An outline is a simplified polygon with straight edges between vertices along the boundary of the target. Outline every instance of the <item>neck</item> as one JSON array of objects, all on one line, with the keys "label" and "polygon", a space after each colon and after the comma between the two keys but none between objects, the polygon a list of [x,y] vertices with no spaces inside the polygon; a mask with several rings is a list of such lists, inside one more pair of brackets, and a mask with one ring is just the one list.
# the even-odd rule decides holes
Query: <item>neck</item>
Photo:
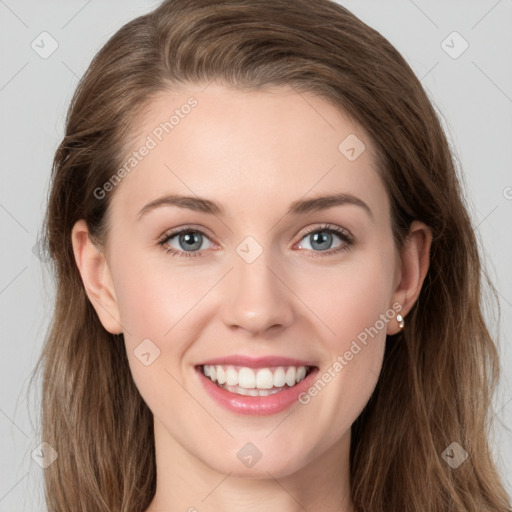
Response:
[{"label": "neck", "polygon": [[220,510],[224,512],[262,512],[270,510],[279,510],[283,512],[296,512],[306,510],[321,510],[325,512],[354,512],[350,494],[349,455],[350,447],[350,428],[337,443],[296,471],[286,474],[273,474],[271,469],[262,469],[256,477],[247,477],[239,476],[233,471],[221,472],[200,460],[172,438],[162,425],[155,420],[155,439],[157,470],[157,487],[155,496],[146,512],[212,512]]}]

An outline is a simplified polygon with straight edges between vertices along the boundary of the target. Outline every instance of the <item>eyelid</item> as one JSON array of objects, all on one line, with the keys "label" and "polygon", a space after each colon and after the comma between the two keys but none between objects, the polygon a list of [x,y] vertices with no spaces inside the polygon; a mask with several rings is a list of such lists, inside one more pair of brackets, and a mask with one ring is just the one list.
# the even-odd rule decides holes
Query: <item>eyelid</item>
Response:
[{"label": "eyelid", "polygon": [[[341,250],[349,249],[354,244],[354,238],[351,232],[345,228],[334,224],[324,223],[325,224],[311,226],[301,233],[299,241],[294,244],[294,247],[301,242],[304,238],[313,233],[327,231],[332,233],[339,237],[344,243],[343,247],[339,247],[325,251],[316,251],[306,250],[307,253],[311,253],[311,257],[335,255]],[[158,245],[162,246],[167,252],[176,255],[186,257],[202,256],[203,250],[197,251],[185,251],[177,250],[171,247],[166,247],[167,242],[172,238],[186,232],[194,232],[199,233],[204,236],[214,244],[221,247],[223,246],[212,240],[210,235],[203,231],[209,231],[202,226],[188,225],[184,225],[166,232],[158,238]]]},{"label": "eyelid", "polygon": [[[213,242],[212,238],[214,238],[206,231],[210,231],[203,226],[199,225],[186,225],[176,228],[168,230],[158,237],[157,242],[161,242],[166,240],[176,235],[189,231],[201,233],[203,235]],[[221,245],[216,242],[215,243]]]},{"label": "eyelid", "polygon": [[354,242],[354,237],[351,232],[347,229],[340,226],[334,224],[324,223],[325,224],[313,226],[309,228],[306,228],[306,231],[302,232],[301,239],[310,234],[315,232],[326,231],[332,231],[338,234],[338,236],[343,236],[352,243]]},{"label": "eyelid", "polygon": [[[301,239],[311,233],[323,230],[329,230],[338,231],[344,234],[349,240],[353,241],[354,238],[351,232],[347,229],[337,225],[328,223],[324,223],[321,225],[314,225],[307,228],[301,234]],[[204,231],[209,231],[204,226],[198,225],[185,225],[180,227],[166,231],[158,238],[158,242],[164,240],[174,235],[189,231],[196,231],[207,236],[211,240],[213,237]],[[216,241],[217,245],[222,245],[217,242]]]}]

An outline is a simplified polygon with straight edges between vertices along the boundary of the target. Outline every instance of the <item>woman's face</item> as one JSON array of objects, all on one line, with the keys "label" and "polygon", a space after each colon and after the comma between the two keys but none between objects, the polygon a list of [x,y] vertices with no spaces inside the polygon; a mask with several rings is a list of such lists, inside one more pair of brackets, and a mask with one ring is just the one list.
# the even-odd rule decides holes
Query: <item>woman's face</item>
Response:
[{"label": "woman's face", "polygon": [[[120,183],[108,185],[96,195],[113,194],[106,254],[106,286],[112,297],[95,306],[105,327],[114,332],[112,317],[119,320],[134,381],[154,416],[157,448],[176,460],[190,460],[226,474],[245,476],[286,476],[330,453],[333,459],[348,452],[350,428],[371,396],[380,372],[387,333],[397,333],[396,313],[403,295],[398,286],[401,278],[400,260],[392,239],[389,199],[377,171],[372,143],[367,134],[323,99],[286,88],[254,92],[235,91],[211,83],[206,89],[191,87],[179,93],[169,93],[154,100],[137,130],[137,136]],[[204,364],[208,374],[230,381],[230,392],[204,375]],[[188,197],[172,204],[170,197]],[[325,196],[338,198],[320,201]]]}]

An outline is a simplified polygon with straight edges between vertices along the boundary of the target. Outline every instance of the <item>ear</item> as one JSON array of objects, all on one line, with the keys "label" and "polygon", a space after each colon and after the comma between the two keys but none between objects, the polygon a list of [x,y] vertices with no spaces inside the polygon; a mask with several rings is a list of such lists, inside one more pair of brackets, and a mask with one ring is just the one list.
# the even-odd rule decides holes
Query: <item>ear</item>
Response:
[{"label": "ear", "polygon": [[[397,284],[393,294],[391,304],[398,303],[403,307],[399,312],[404,319],[415,303],[419,295],[430,264],[430,250],[432,239],[432,233],[430,228],[424,223],[417,221],[412,221],[409,234],[400,253]],[[399,330],[398,322],[394,321],[388,323],[386,331],[388,335],[396,334]]]},{"label": "ear", "polygon": [[117,301],[109,268],[104,255],[93,243],[90,238],[88,228],[86,223],[83,219],[76,222],[73,227],[71,236],[74,256],[88,297],[96,311],[99,318],[102,324],[107,331],[113,334],[119,334],[123,332],[119,312]]}]

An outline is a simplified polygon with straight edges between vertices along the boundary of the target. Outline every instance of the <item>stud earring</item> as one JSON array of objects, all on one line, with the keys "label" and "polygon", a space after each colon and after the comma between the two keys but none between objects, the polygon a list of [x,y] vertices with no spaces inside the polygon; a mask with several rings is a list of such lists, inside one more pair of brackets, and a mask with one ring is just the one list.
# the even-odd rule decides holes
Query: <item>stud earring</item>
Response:
[{"label": "stud earring", "polygon": [[398,324],[400,329],[403,329],[404,325],[405,324],[404,319],[401,314],[397,314],[396,321],[397,319]]}]

